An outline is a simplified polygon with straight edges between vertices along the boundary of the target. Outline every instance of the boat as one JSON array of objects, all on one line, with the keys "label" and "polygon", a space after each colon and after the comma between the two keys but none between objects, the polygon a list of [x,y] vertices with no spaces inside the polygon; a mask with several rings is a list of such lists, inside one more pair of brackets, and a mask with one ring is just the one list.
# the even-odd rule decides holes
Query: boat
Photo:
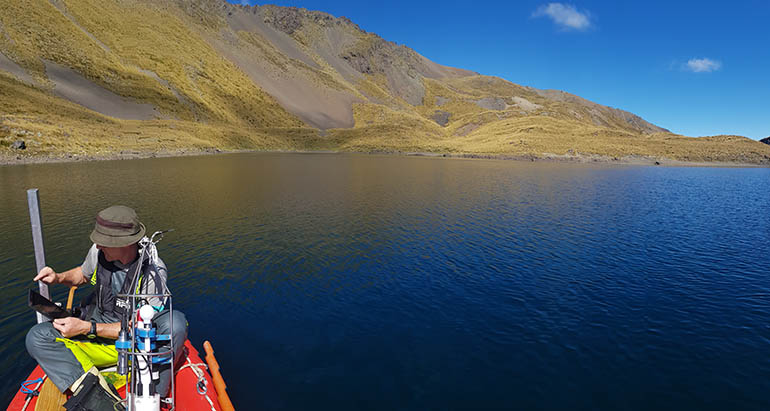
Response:
[{"label": "boat", "polygon": [[[207,353],[205,364],[198,353],[189,340],[185,340],[184,350],[175,373],[174,382],[174,409],[179,411],[196,410],[228,411],[234,409],[226,392],[226,386],[220,372],[209,341],[204,342],[204,348]],[[8,407],[7,411],[23,411],[42,410],[46,411],[63,410],[62,403],[66,399],[51,382],[46,384],[47,379],[45,373],[40,367],[36,366],[16,393]],[[121,397],[126,399],[126,384],[117,390]],[[171,410],[171,404],[165,401],[160,409]],[[37,394],[28,394],[28,392],[37,392]]]}]

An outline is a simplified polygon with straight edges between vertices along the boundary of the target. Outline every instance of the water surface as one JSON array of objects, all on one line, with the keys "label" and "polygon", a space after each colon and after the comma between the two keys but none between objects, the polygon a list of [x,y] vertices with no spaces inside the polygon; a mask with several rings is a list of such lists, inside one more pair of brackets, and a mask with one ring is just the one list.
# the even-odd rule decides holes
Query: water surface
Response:
[{"label": "water surface", "polygon": [[[234,402],[240,409],[544,409],[646,410],[651,409],[768,409],[770,405],[770,264],[770,169],[749,169],[627,167],[361,155],[241,154],[216,156],[0,167],[0,272],[5,280],[0,296],[6,303],[0,322],[0,379],[5,403],[34,365],[24,349],[24,335],[35,319],[24,303],[35,270],[25,189],[40,188],[47,260],[58,271],[80,264],[87,250],[94,216],[101,209],[116,203],[136,208],[149,230],[175,228],[158,247],[168,267],[176,306],[190,318],[190,339],[199,349],[204,339],[212,341]],[[66,291],[60,286],[53,291],[62,300]]]}]

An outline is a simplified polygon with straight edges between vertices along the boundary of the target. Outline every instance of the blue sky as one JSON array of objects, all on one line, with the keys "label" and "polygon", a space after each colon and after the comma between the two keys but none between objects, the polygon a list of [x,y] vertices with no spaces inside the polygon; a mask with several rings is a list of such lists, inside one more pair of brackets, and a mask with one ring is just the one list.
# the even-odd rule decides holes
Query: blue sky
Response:
[{"label": "blue sky", "polygon": [[770,136],[770,0],[752,0],[725,2],[699,1],[616,1],[598,0],[574,2],[520,1],[391,1],[380,7],[366,1],[292,0],[271,3],[324,11],[336,16],[346,16],[365,30],[376,33],[387,40],[406,45],[435,62],[504,78],[515,83],[545,89],[560,89],[602,104],[630,111],[657,125],[688,136],[736,134],[758,139]]}]

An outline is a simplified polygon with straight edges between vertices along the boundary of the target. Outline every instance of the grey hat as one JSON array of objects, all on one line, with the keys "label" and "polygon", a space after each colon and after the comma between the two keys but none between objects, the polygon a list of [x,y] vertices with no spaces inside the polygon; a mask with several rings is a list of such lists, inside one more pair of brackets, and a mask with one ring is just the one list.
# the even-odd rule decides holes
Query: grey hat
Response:
[{"label": "grey hat", "polygon": [[124,247],[138,242],[144,235],[146,230],[144,225],[140,222],[136,213],[133,209],[125,206],[116,205],[105,209],[99,212],[96,218],[95,228],[90,235],[90,238],[95,244],[106,247]]}]

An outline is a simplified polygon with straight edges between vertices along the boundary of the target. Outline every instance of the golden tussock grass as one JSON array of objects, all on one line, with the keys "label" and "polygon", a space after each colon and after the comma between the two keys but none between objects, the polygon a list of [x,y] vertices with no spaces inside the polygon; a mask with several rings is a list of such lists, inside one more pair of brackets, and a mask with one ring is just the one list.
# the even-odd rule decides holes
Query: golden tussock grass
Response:
[{"label": "golden tussock grass", "polygon": [[[3,10],[2,24],[11,39],[10,54],[22,56],[17,61],[38,74],[43,70],[36,55],[69,66],[117,94],[155,105],[164,113],[184,120],[197,118],[212,121],[219,121],[251,127],[301,126],[301,122],[278,105],[273,98],[260,89],[232,63],[224,59],[179,17],[162,8],[149,8],[145,3],[84,0],[70,0],[62,1],[67,11],[75,20],[80,29],[48,1],[20,2],[13,0],[0,0]],[[139,68],[154,72],[181,93],[187,101],[179,102],[173,93],[149,75],[142,73]],[[109,49],[104,49],[82,30],[91,34]]]},{"label": "golden tussock grass", "polygon": [[[230,61],[222,56],[206,41],[229,29],[222,17],[215,12],[222,5],[213,1],[180,3],[169,1],[55,0],[67,11],[63,13],[49,1],[0,0],[0,51],[27,70],[43,87],[38,88],[23,84],[0,70],[0,155],[18,154],[7,147],[18,138],[27,141],[29,156],[70,154],[97,155],[128,151],[151,152],[161,150],[211,149],[400,151],[539,156],[584,154],[612,157],[640,156],[691,161],[726,161],[770,164],[770,146],[738,136],[690,138],[669,133],[650,133],[641,120],[570,95],[539,91],[494,77],[480,76],[434,79],[421,77],[425,92],[422,105],[412,106],[390,91],[392,80],[382,73],[357,76],[352,80],[338,71],[320,54],[351,52],[369,56],[380,37],[359,32],[351,25],[334,26],[340,44],[329,45],[331,29],[307,18],[291,37],[320,66],[316,68],[287,56],[260,35],[243,31],[235,33],[245,47],[281,73],[296,73],[329,91],[350,93],[355,127],[324,132],[310,128],[282,107]],[[154,105],[168,119],[143,121],[117,120],[52,95],[43,59],[70,67],[108,90],[135,101]],[[445,112],[449,122],[442,127],[435,120],[437,112]]]}]

